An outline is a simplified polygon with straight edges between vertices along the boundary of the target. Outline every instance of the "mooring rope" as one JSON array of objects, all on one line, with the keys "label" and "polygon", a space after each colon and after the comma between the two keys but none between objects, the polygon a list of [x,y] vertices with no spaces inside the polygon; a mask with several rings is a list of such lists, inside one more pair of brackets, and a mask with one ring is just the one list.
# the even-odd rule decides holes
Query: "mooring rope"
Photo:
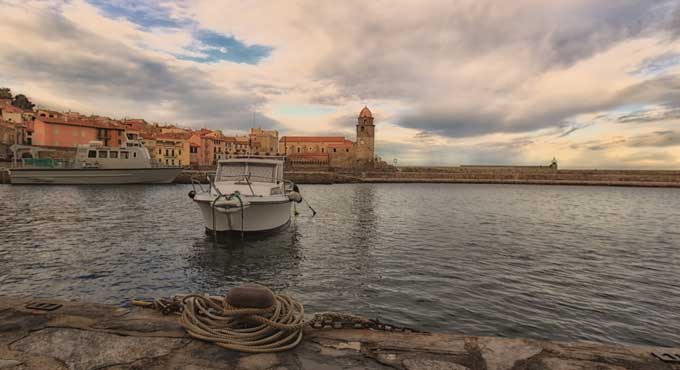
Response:
[{"label": "mooring rope", "polygon": [[227,349],[253,353],[262,353],[279,352],[291,349],[297,346],[302,340],[302,330],[305,325],[303,305],[286,295],[280,294],[274,294],[275,302],[272,306],[265,308],[237,308],[229,305],[225,298],[207,295],[191,294],[182,297],[178,296],[173,301],[165,300],[156,300],[152,302],[132,301],[135,305],[159,309],[165,313],[179,312],[181,316],[179,322],[191,337],[210,342]]}]

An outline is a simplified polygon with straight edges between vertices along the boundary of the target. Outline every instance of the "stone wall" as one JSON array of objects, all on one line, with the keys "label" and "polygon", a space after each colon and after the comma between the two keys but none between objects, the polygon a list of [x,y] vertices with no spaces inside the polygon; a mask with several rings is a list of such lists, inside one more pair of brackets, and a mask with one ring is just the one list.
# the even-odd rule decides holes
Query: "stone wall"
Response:
[{"label": "stone wall", "polygon": [[303,183],[307,181],[318,182],[322,179],[326,182],[370,182],[374,183],[383,182],[405,183],[409,182],[420,183],[497,183],[520,184],[589,185],[638,186],[651,186],[680,187],[680,171],[636,170],[557,170],[546,167],[509,168],[505,167],[406,167],[388,171],[361,171],[332,173],[319,171],[287,171],[286,178],[295,178],[297,182]]}]

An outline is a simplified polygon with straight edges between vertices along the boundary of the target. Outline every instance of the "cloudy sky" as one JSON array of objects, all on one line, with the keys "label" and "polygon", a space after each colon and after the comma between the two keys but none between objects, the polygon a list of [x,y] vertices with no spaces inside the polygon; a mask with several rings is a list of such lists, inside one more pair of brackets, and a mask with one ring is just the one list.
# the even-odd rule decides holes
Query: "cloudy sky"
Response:
[{"label": "cloudy sky", "polygon": [[389,161],[397,157],[400,164],[545,164],[555,156],[563,168],[680,168],[680,1],[587,0],[325,1],[193,1],[161,2],[116,0],[28,1],[0,0],[0,85],[28,95],[41,106],[199,127],[219,128],[229,133],[256,126],[277,128],[282,134],[345,135],[353,140],[357,113],[367,104],[376,116],[377,153]]}]

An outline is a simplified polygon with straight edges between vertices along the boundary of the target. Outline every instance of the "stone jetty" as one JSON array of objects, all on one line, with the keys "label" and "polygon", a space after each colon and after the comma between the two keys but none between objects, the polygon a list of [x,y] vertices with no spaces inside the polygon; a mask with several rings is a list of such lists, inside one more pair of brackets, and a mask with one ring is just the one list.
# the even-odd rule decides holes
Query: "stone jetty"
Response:
[{"label": "stone jetty", "polygon": [[[377,183],[459,183],[482,184],[574,185],[646,187],[661,187],[680,188],[680,171],[646,170],[558,170],[547,167],[462,167],[406,167],[395,170],[349,171],[333,171],[326,169],[286,169],[285,178],[299,184]],[[186,170],[176,179],[176,183],[191,183],[192,178],[206,183],[207,175],[215,171],[204,171]]]},{"label": "stone jetty", "polygon": [[[605,345],[587,342],[572,343],[489,337],[479,337],[442,333],[400,333],[359,329],[306,329],[303,343],[292,351],[274,354],[251,354],[234,352],[188,337],[174,315],[165,316],[156,311],[137,307],[121,307],[110,305],[0,296],[0,369],[83,370],[106,369],[110,370],[159,369],[215,370],[220,369],[251,370],[295,370],[299,369],[322,370],[346,369],[459,370],[661,370],[680,369],[680,365],[662,361],[653,355],[680,354],[680,348]],[[37,302],[59,304],[60,308],[50,311],[26,308],[28,304]]]}]

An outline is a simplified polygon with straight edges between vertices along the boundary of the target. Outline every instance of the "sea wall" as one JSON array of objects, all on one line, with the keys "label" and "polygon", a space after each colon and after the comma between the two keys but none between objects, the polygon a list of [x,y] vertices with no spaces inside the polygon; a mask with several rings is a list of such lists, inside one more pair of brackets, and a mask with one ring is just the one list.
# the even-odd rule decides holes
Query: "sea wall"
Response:
[{"label": "sea wall", "polygon": [[656,187],[680,187],[680,171],[638,170],[557,170],[546,167],[518,167],[514,168],[500,167],[405,167],[392,171],[368,171],[349,173],[323,172],[306,172],[296,171],[287,173],[287,177],[298,183],[349,183],[353,182],[374,183],[478,183],[565,185],[643,186]]},{"label": "sea wall", "polygon": [[[298,184],[370,183],[472,183],[505,184],[574,185],[625,186],[658,187],[680,187],[680,171],[640,170],[556,170],[545,168],[461,167],[404,167],[391,171],[342,172],[318,170],[290,170],[285,173],[286,178]],[[190,184],[192,179],[207,184],[207,176],[215,170],[185,170],[176,178],[175,183]],[[0,166],[0,184],[8,184],[10,180],[8,171]]]},{"label": "sea wall", "polygon": [[0,167],[0,184],[9,184],[10,182],[9,170],[5,168]]},{"label": "sea wall", "polygon": [[[123,307],[101,304],[0,296],[0,369],[15,369],[92,370],[96,369],[125,370],[139,369],[154,370],[168,369],[303,370],[377,369],[416,370],[520,370],[673,370],[678,366],[655,357],[668,354],[668,360],[680,355],[680,348],[602,344],[587,342],[557,342],[516,338],[483,337],[449,333],[414,333],[359,329],[305,328],[303,341],[295,349],[278,353],[251,354],[232,351],[189,337],[179,323],[177,315],[164,315],[155,310],[136,307]],[[28,308],[30,303],[50,303],[60,305],[52,311]]]}]

